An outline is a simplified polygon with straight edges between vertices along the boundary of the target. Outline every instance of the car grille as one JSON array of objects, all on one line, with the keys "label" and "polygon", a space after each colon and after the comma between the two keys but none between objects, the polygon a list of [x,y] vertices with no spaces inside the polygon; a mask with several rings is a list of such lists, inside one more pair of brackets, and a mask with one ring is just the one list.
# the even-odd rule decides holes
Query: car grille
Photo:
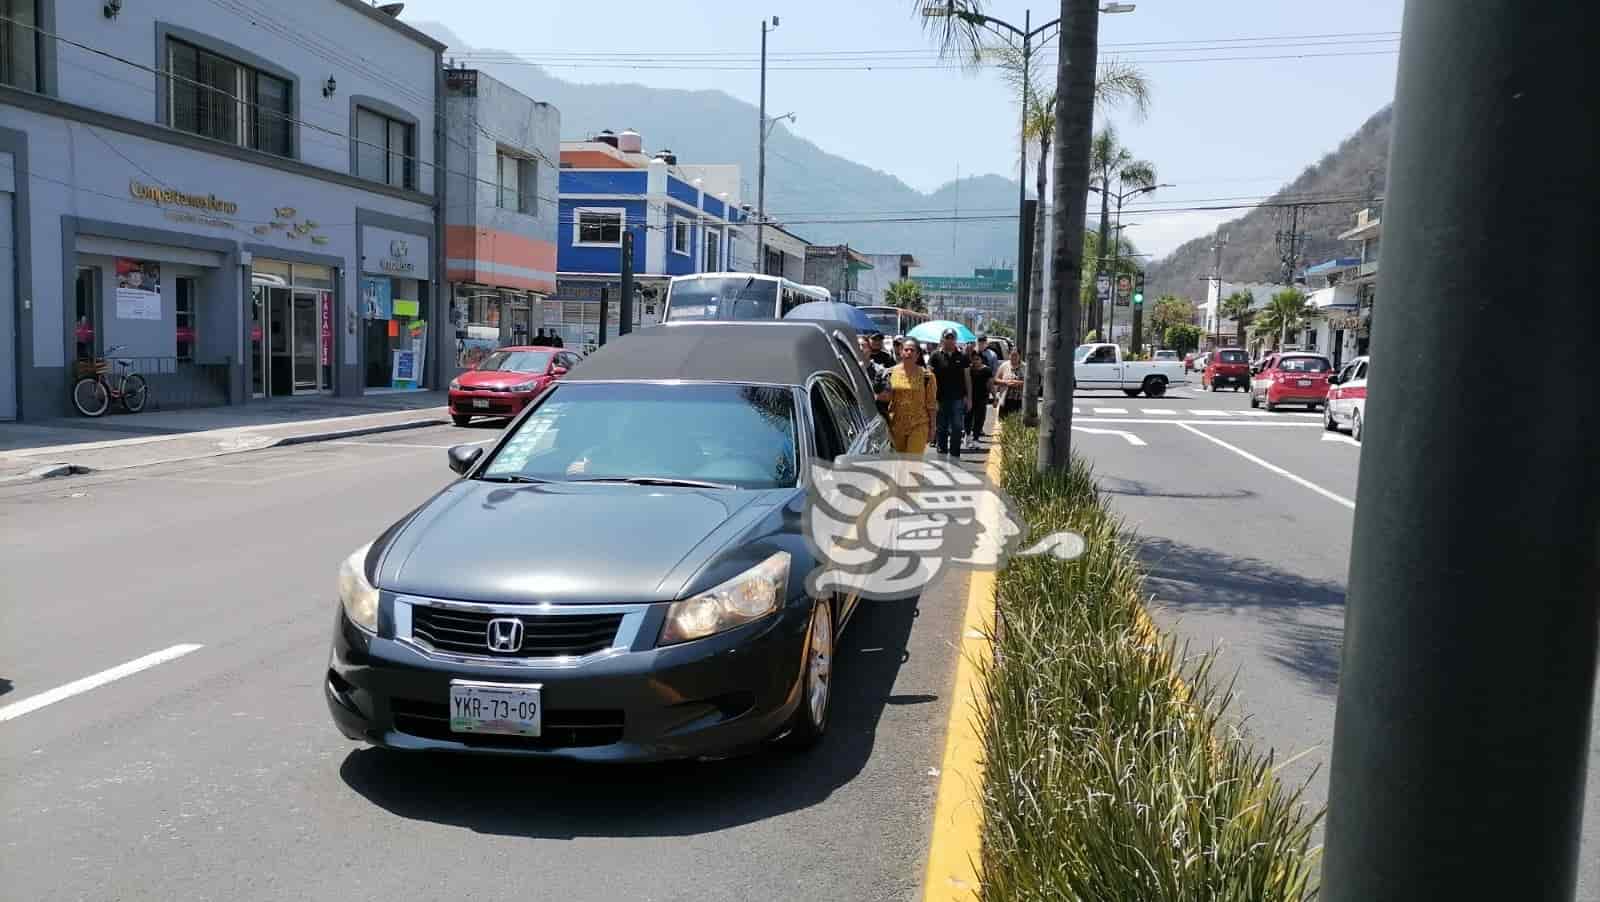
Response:
[{"label": "car grille", "polygon": [[521,649],[509,652],[493,651],[488,647],[488,624],[490,620],[514,615],[483,613],[417,605],[412,608],[412,633],[415,640],[440,651],[497,658],[542,658],[585,655],[610,647],[615,639],[623,614],[619,613],[550,615],[544,614],[515,616],[523,623],[524,633]]},{"label": "car grille", "polygon": [[543,712],[540,737],[530,737],[452,732],[449,727],[449,710],[447,704],[396,698],[389,701],[395,729],[403,733],[421,738],[458,742],[469,746],[535,749],[549,749],[603,746],[622,741],[624,721],[624,711],[611,709],[577,709],[569,710],[547,709]]}]

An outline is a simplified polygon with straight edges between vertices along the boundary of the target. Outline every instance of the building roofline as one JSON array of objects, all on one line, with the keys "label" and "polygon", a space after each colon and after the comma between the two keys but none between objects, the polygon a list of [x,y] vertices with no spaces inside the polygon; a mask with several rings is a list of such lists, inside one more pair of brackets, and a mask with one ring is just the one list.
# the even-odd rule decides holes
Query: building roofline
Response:
[{"label": "building roofline", "polygon": [[361,13],[369,18],[384,24],[411,39],[433,50],[442,52],[447,49],[447,45],[373,6],[358,0],[335,0],[341,5]]}]

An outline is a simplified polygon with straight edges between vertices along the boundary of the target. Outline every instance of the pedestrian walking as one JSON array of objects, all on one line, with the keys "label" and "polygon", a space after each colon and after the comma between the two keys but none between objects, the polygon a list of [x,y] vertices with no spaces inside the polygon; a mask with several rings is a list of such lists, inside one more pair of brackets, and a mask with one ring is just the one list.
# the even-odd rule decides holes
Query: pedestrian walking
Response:
[{"label": "pedestrian walking", "polygon": [[935,437],[938,452],[959,459],[966,414],[973,400],[968,356],[958,349],[955,329],[946,329],[941,336],[941,347],[930,356],[929,363],[937,382],[938,410]]},{"label": "pedestrian walking", "polygon": [[560,335],[553,330],[548,338],[548,342],[551,347],[564,348],[564,340]]},{"label": "pedestrian walking", "polygon": [[867,334],[867,344],[870,361],[886,368],[891,368],[897,364],[897,358],[884,349],[884,335],[880,332],[874,331]]},{"label": "pedestrian walking", "polygon": [[531,346],[549,346],[549,340],[545,334],[545,328],[538,328],[536,336],[531,340]]},{"label": "pedestrian walking", "polygon": [[932,374],[923,364],[923,355],[916,343],[905,343],[901,349],[901,362],[889,370],[886,388],[877,394],[878,401],[887,407],[892,445],[896,453],[923,455],[933,432],[937,412],[937,384]]},{"label": "pedestrian walking", "polygon": [[1022,393],[1025,376],[1025,367],[1019,351],[1012,350],[1008,360],[1002,363],[994,381],[999,390],[999,418],[1004,419],[1020,409],[1022,402]]},{"label": "pedestrian walking", "polygon": [[977,340],[977,349],[983,356],[992,376],[997,371],[1001,361],[998,354],[992,346],[990,340],[987,335],[980,335]]},{"label": "pedestrian walking", "polygon": [[966,434],[972,450],[977,451],[979,442],[983,437],[983,431],[989,408],[991,384],[994,372],[981,348],[981,342],[979,347],[972,350],[969,357],[969,375],[971,386],[972,402],[969,406],[966,417]]}]

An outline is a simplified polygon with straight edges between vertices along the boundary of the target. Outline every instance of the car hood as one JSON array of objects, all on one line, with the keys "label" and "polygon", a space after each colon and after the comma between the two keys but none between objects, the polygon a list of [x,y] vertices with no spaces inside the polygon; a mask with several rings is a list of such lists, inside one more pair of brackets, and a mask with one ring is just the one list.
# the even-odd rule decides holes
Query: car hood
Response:
[{"label": "car hood", "polygon": [[741,491],[607,484],[510,484],[459,479],[422,507],[387,542],[378,571],[377,586],[388,591],[448,599],[491,602],[639,603],[675,598],[716,553],[751,529],[776,507],[789,502],[797,490]]},{"label": "car hood", "polygon": [[459,384],[464,387],[503,388],[525,383],[529,381],[545,378],[543,373],[535,373],[498,370],[494,371],[465,371],[458,378]]}]

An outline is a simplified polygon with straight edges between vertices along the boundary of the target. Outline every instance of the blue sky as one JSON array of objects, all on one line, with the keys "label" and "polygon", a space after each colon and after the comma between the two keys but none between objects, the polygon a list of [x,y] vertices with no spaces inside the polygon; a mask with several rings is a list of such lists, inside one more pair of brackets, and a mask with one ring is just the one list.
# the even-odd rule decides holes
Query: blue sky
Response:
[{"label": "blue sky", "polygon": [[[522,51],[599,52],[608,58],[549,66],[552,73],[569,81],[646,83],[661,87],[722,90],[753,103],[758,99],[758,71],[706,68],[742,66],[759,51],[761,15],[779,15],[782,25],[768,37],[772,54],[834,54],[826,60],[772,60],[768,84],[769,114],[798,113],[792,129],[825,149],[895,175],[925,192],[961,175],[1016,172],[1015,107],[1005,86],[991,71],[968,75],[953,68],[888,69],[883,66],[933,65],[929,43],[907,0],[757,0],[753,3],[700,0],[594,3],[515,0],[409,0],[403,18],[440,21],[477,47]],[[1186,206],[1188,201],[1266,195],[1332,149],[1393,96],[1398,42],[1378,33],[1399,31],[1404,0],[1344,0],[1338,4],[1276,0],[1139,0],[1135,13],[1102,17],[1102,58],[1114,54],[1139,63],[1152,81],[1155,104],[1145,122],[1111,113],[1131,150],[1156,164],[1161,181],[1177,185],[1156,195],[1163,206]],[[1139,213],[1129,237],[1157,256],[1239,213]],[[667,54],[694,52],[713,54],[684,69],[637,69],[615,62],[615,53],[644,53],[657,64],[684,62]],[[1016,0],[989,0],[986,12],[1019,24],[1030,4]],[[876,67],[825,71],[779,68],[806,65],[839,66],[842,52]],[[1059,4],[1032,3],[1035,23],[1055,17]]]}]

